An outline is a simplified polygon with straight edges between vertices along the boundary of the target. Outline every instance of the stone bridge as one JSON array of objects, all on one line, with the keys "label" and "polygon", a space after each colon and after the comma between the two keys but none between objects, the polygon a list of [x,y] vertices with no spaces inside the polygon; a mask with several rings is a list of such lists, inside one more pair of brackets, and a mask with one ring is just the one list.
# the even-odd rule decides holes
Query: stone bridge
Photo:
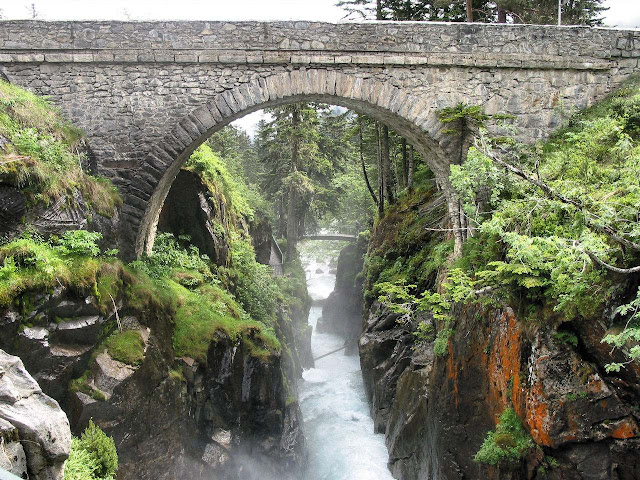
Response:
[{"label": "stone bridge", "polygon": [[520,139],[527,141],[541,139],[560,123],[561,111],[583,108],[604,96],[637,69],[640,56],[640,32],[581,27],[385,22],[331,24],[306,22],[76,22],[0,21],[0,74],[12,82],[49,97],[87,134],[98,172],[114,180],[123,194],[121,250],[132,257],[152,247],[159,211],[175,176],[192,151],[215,131],[243,115],[265,107],[304,100],[333,103],[362,112],[387,124],[411,141],[434,172],[441,187],[448,187],[449,162],[460,157],[461,141],[446,133],[438,120],[438,109],[464,102],[483,105],[487,114],[513,114]]}]

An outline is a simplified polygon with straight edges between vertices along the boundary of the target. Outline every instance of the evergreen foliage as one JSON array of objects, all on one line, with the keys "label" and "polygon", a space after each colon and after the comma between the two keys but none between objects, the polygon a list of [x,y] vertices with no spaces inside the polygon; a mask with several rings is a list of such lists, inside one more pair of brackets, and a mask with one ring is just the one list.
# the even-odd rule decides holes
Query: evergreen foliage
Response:
[{"label": "evergreen foliage", "polygon": [[[462,165],[452,165],[450,179],[460,198],[470,229],[459,260],[442,262],[441,278],[436,282],[417,282],[418,275],[409,271],[397,245],[398,238],[392,229],[411,231],[393,220],[393,209],[378,225],[374,238],[385,238],[384,228],[391,233],[379,254],[375,244],[369,251],[367,289],[386,303],[401,311],[440,308],[445,304],[486,301],[516,306],[525,304],[530,318],[544,321],[551,313],[542,307],[549,304],[563,320],[598,317],[621,280],[616,274],[635,272],[639,261],[640,232],[637,207],[640,203],[640,137],[637,126],[640,101],[640,82],[635,78],[605,101],[572,118],[567,126],[546,142],[533,147],[492,142],[481,132]],[[625,352],[629,362],[639,360],[640,350],[634,344],[639,339],[638,296],[616,310],[615,320],[620,330],[607,336],[604,341]],[[416,199],[405,198],[397,208],[405,212],[415,208]],[[612,363],[607,369],[617,372],[625,363]],[[439,284],[438,297],[433,297],[433,284]],[[440,325],[443,331],[452,328],[448,323]],[[424,270],[433,271],[425,263]]]},{"label": "evergreen foliage", "polygon": [[[434,21],[467,22],[466,5],[468,0],[343,0],[335,3],[346,11],[345,18],[356,19]],[[471,4],[473,17],[473,21],[486,23],[501,22],[537,24],[557,24],[558,0],[472,0]],[[604,24],[602,15],[608,8],[603,5],[605,0],[562,0],[562,24],[567,25],[583,25],[595,26]]]},{"label": "evergreen foliage", "polygon": [[529,449],[533,447],[534,443],[529,435],[525,430],[520,419],[517,415],[512,407],[507,407],[501,415],[495,430],[488,433],[487,437],[474,458],[475,462],[484,463],[490,465],[517,465]]},{"label": "evergreen foliage", "polygon": [[113,438],[108,436],[90,419],[88,426],[80,438],[73,438],[70,455],[65,465],[64,480],[114,480],[118,465],[118,458],[115,445]]}]

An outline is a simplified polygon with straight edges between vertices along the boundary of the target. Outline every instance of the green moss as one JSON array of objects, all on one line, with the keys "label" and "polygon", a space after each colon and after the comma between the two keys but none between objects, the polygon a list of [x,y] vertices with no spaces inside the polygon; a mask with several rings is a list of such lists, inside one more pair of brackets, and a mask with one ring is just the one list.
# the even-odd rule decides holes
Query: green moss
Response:
[{"label": "green moss", "polygon": [[280,343],[272,330],[262,323],[251,319],[228,293],[218,286],[214,285],[206,285],[194,291],[187,289],[175,281],[167,280],[165,286],[177,302],[173,340],[175,355],[179,357],[185,356],[194,358],[202,363],[206,363],[208,347],[214,339],[215,332],[219,330],[223,331],[232,339],[237,340],[253,336],[253,342],[257,339],[263,344],[254,348],[258,355],[265,355],[280,350]]},{"label": "green moss", "polygon": [[74,191],[79,190],[90,207],[94,207],[99,214],[111,216],[122,201],[117,191],[108,179],[89,176],[84,173],[78,162],[84,154],[78,153],[83,133],[73,127],[45,100],[6,82],[0,80],[0,133],[11,141],[0,153],[0,181],[13,185],[21,190],[30,206],[41,203],[47,205],[61,197],[66,197],[68,206],[72,204]]},{"label": "green moss", "polygon": [[103,263],[100,259],[81,255],[73,255],[62,249],[37,239],[28,237],[18,239],[0,246],[0,307],[10,306],[13,301],[24,293],[37,290],[43,291],[60,285],[72,287],[76,291],[80,293],[92,293],[96,284],[98,273],[102,267]]},{"label": "green moss", "polygon": [[94,400],[99,401],[106,401],[106,397],[104,393],[97,389],[95,389],[91,394],[91,396]]},{"label": "green moss", "polygon": [[88,380],[90,373],[89,369],[79,377],[70,381],[69,388],[70,392],[80,392],[88,395],[92,395],[94,389],[89,385]]},{"label": "green moss", "polygon": [[135,330],[125,330],[113,334],[105,340],[104,344],[110,356],[114,359],[127,364],[135,366],[141,364],[144,359],[144,352],[145,344],[139,331]]},{"label": "green moss", "polygon": [[101,311],[105,313],[111,310],[115,301],[123,287],[123,268],[121,263],[117,261],[107,261],[102,264],[97,276],[96,295]]},{"label": "green moss", "polygon": [[219,158],[206,143],[196,149],[184,166],[185,169],[198,174],[205,183],[211,192],[218,192],[219,190],[230,203],[232,210],[237,214],[245,217],[249,219],[253,218],[254,211],[247,199],[250,195],[243,183],[234,180],[223,161]]},{"label": "green moss", "polygon": [[175,383],[182,383],[186,382],[186,378],[184,376],[183,371],[181,366],[177,367],[169,370],[169,378]]},{"label": "green moss", "polygon": [[474,457],[474,461],[491,465],[501,465],[516,466],[534,444],[529,434],[525,431],[521,421],[515,412],[513,408],[509,407],[504,410],[500,417],[495,431],[489,432],[480,449]]}]

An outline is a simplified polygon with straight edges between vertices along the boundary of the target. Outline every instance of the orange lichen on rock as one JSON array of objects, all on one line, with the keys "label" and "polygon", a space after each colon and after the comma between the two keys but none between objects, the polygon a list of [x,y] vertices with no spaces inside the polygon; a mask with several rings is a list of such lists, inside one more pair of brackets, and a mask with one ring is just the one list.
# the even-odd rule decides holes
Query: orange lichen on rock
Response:
[{"label": "orange lichen on rock", "polygon": [[527,395],[526,402],[526,408],[525,423],[528,425],[531,436],[537,444],[547,446],[554,446],[554,442],[549,432],[551,424],[551,413],[548,404],[544,401],[545,395],[542,383],[540,379],[536,379]]},{"label": "orange lichen on rock", "polygon": [[459,369],[454,359],[454,355],[452,343],[451,339],[449,339],[448,346],[447,369],[447,377],[452,383],[453,388],[456,400],[456,405],[459,405],[459,390],[458,381]]},{"label": "orange lichen on rock", "polygon": [[615,439],[625,439],[634,438],[640,436],[640,432],[636,423],[632,418],[625,418],[618,424],[615,427],[611,433],[611,437]]},{"label": "orange lichen on rock", "polygon": [[522,393],[520,383],[522,333],[520,324],[511,310],[507,310],[499,317],[499,334],[495,337],[488,362],[489,384],[489,400],[495,416],[499,415],[511,402],[519,415],[523,413]]}]

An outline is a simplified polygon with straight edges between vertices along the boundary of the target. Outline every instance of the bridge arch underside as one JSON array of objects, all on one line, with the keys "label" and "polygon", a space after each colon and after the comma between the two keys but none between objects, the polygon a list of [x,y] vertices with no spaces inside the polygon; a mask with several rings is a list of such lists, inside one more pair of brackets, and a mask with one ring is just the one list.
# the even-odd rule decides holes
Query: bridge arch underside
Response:
[{"label": "bridge arch underside", "polygon": [[436,109],[427,106],[427,99],[414,96],[389,83],[323,71],[305,70],[276,75],[222,92],[181,120],[163,139],[152,146],[142,166],[140,174],[133,180],[125,199],[125,205],[138,211],[145,210],[135,234],[135,256],[150,252],[153,246],[159,214],[174,179],[193,151],[214,133],[235,120],[260,109],[299,102],[318,102],[338,105],[369,116],[387,125],[412,143],[433,171],[440,182],[446,182],[449,172],[447,153],[459,148],[456,138],[443,133],[443,125],[438,121]]}]

